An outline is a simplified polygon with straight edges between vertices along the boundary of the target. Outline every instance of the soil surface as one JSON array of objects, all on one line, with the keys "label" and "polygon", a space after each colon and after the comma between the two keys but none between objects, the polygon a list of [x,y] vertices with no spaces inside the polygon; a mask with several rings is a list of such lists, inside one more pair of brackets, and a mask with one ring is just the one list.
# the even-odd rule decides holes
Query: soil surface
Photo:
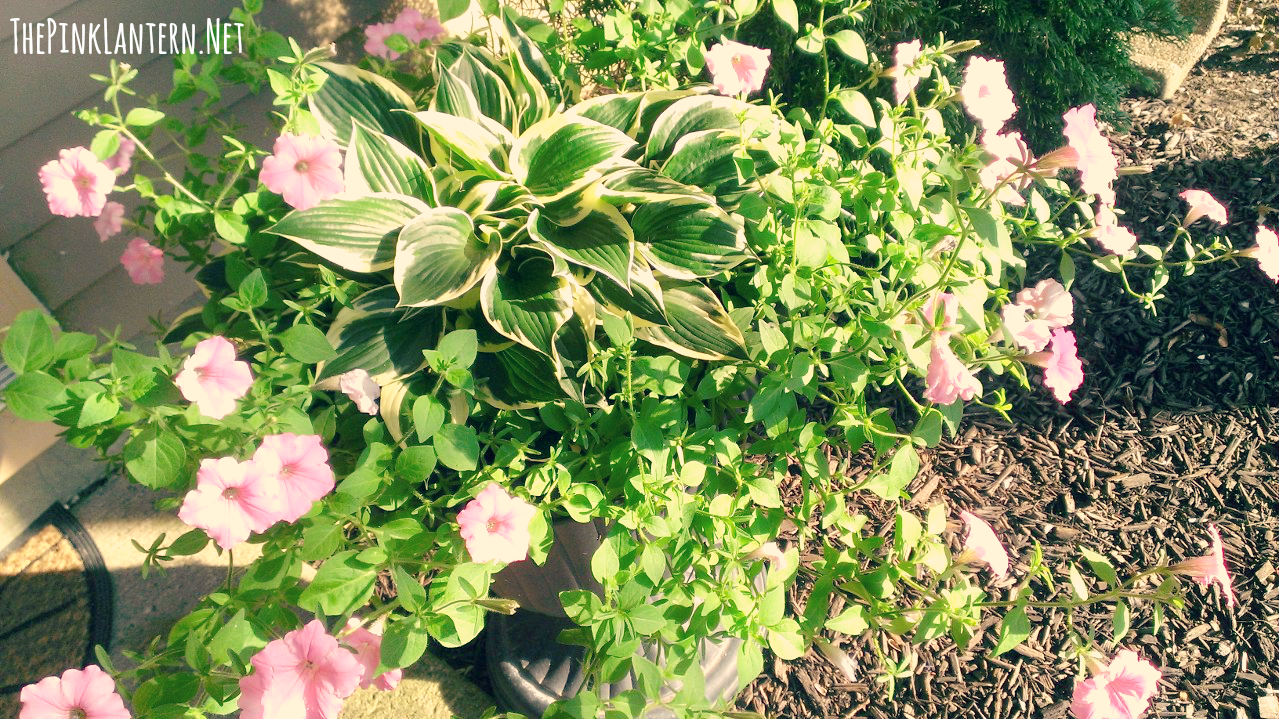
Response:
[{"label": "soil surface", "polygon": [[[1147,716],[1275,719],[1279,689],[1279,543],[1279,448],[1275,443],[1279,414],[1279,291],[1251,260],[1213,265],[1185,279],[1174,273],[1154,316],[1123,294],[1114,276],[1081,265],[1075,285],[1075,330],[1086,371],[1085,384],[1063,408],[1042,388],[1009,392],[1017,408],[1012,423],[976,411],[967,416],[959,437],[928,453],[911,491],[919,508],[941,499],[986,518],[1009,546],[1015,564],[1008,580],[987,585],[992,598],[1004,599],[1023,573],[1034,541],[1041,543],[1050,564],[1061,578],[1081,543],[1109,556],[1122,576],[1157,563],[1205,554],[1210,522],[1220,527],[1239,605],[1227,608],[1219,591],[1190,584],[1183,613],[1168,612],[1159,633],[1152,632],[1151,604],[1135,603],[1125,645],[1161,667],[1164,680]],[[1279,0],[1235,2],[1218,40],[1172,100],[1127,99],[1132,127],[1108,133],[1123,165],[1149,165],[1151,173],[1120,178],[1117,187],[1121,219],[1145,243],[1167,245],[1186,208],[1178,193],[1186,189],[1206,190],[1228,207],[1230,222],[1221,228],[1205,218],[1191,228],[1197,239],[1218,231],[1238,247],[1254,246],[1257,222],[1279,227]],[[966,650],[942,639],[919,647],[922,660],[912,681],[901,684],[892,703],[874,679],[876,663],[865,639],[834,638],[866,671],[853,683],[814,651],[796,662],[766,661],[765,673],[740,696],[737,709],[775,717],[978,717],[1000,719],[1066,717],[1076,666],[1059,658],[1064,617],[1043,615],[1026,644],[996,659],[986,657],[998,633],[993,617]],[[1110,636],[1110,611],[1077,613],[1076,626]],[[1056,256],[1030,259],[1028,283],[1056,274]],[[792,610],[802,611],[808,588],[799,582],[791,594]],[[881,648],[900,655],[889,640]]]}]

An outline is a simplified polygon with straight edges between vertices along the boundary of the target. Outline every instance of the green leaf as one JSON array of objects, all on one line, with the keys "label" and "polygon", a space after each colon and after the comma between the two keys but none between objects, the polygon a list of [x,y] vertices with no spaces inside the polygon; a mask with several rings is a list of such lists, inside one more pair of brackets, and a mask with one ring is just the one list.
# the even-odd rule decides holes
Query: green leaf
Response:
[{"label": "green leaf", "polygon": [[676,279],[690,279],[710,277],[735,267],[747,258],[744,228],[719,207],[690,198],[645,204],[636,210],[631,220],[635,238],[645,257],[663,274]]},{"label": "green leaf", "polygon": [[0,352],[6,364],[16,373],[20,375],[30,371],[41,370],[48,366],[54,359],[54,345],[53,334],[50,326],[52,321],[38,310],[27,310],[19,314],[10,327]]},{"label": "green leaf", "polygon": [[338,376],[353,369],[364,369],[381,384],[413,374],[427,364],[421,351],[435,346],[443,331],[443,314],[437,309],[411,311],[396,307],[400,298],[393,286],[385,286],[361,295],[348,307],[339,311],[326,336],[329,343],[335,348],[336,356],[323,364],[316,383],[336,390]]},{"label": "green leaf", "polygon": [[445,22],[461,16],[465,13],[470,4],[470,0],[442,0],[438,3],[439,17],[440,22]]},{"label": "green leaf", "polygon": [[1094,574],[1115,589],[1120,587],[1121,583],[1115,570],[1109,559],[1103,555],[1084,546],[1080,546],[1080,552],[1089,564]]},{"label": "green leaf", "polygon": [[437,349],[444,356],[448,358],[458,367],[469,369],[474,363],[478,349],[477,335],[475,331],[470,329],[451,331],[441,339]]},{"label": "green leaf", "polygon": [[411,612],[416,612],[426,604],[427,599],[425,591],[419,582],[400,566],[396,565],[393,570],[393,574],[397,595],[405,609]]},{"label": "green leaf", "polygon": [[314,364],[331,359],[337,354],[323,333],[317,328],[308,324],[298,324],[286,330],[278,336],[285,353],[291,357],[307,364]]},{"label": "green leaf", "polygon": [[465,425],[445,424],[434,436],[433,442],[440,462],[447,467],[459,471],[472,471],[477,467],[479,456],[479,445],[475,430]]},{"label": "green leaf", "polygon": [[360,272],[375,272],[390,268],[395,260],[396,242],[402,227],[431,209],[420,200],[404,195],[376,193],[355,199],[332,199],[306,210],[295,210],[264,231],[290,239],[323,258],[351,271]]},{"label": "green leaf", "polygon": [[785,661],[793,661],[803,656],[807,649],[797,622],[788,617],[781,620],[775,627],[771,627],[766,630],[766,635],[769,647],[777,657]]},{"label": "green leaf", "polygon": [[[379,676],[383,671],[410,666],[424,654],[428,645],[429,635],[421,618],[415,616],[396,620],[388,623],[381,642],[379,667],[373,671]],[[440,2],[441,13],[447,2]]]},{"label": "green leaf", "polygon": [[796,41],[795,46],[803,53],[815,55],[822,52],[825,37],[820,27],[813,27],[808,33],[802,36]]},{"label": "green leaf", "polygon": [[575,105],[566,111],[569,115],[579,115],[629,134],[635,123],[641,103],[646,94],[638,92],[629,92],[596,96]]},{"label": "green leaf", "polygon": [[362,195],[372,193],[387,193],[418,198],[429,204],[435,204],[435,193],[429,168],[424,160],[403,144],[390,136],[372,131],[356,123],[344,160],[344,179],[345,191],[354,195]]},{"label": "green leaf", "polygon": [[773,0],[772,5],[774,12],[779,20],[789,28],[793,32],[798,32],[799,28],[799,22],[798,11],[794,0]]},{"label": "green leaf", "polygon": [[90,151],[100,160],[104,161],[116,154],[120,146],[120,139],[119,132],[115,130],[102,130],[95,134],[90,146]]},{"label": "green leaf", "polygon": [[844,29],[827,38],[835,43],[838,49],[847,57],[864,65],[870,63],[866,47],[861,35],[852,30]]},{"label": "green leaf", "polygon": [[378,566],[364,563],[356,558],[357,550],[347,550],[331,557],[321,566],[312,582],[304,589],[297,602],[298,606],[307,611],[328,616],[337,616],[350,613],[362,606],[372,595],[378,572]]},{"label": "green leaf", "polygon": [[267,300],[268,291],[262,269],[257,267],[241,281],[237,289],[237,295],[244,306],[250,308],[256,308],[262,306]]},{"label": "green leaf", "polygon": [[996,645],[990,655],[996,658],[1024,642],[1030,635],[1030,623],[1026,615],[1026,610],[1024,606],[1016,606],[1002,620]]},{"label": "green leaf", "polygon": [[1111,643],[1114,647],[1123,642],[1131,626],[1131,618],[1129,609],[1126,603],[1120,598],[1116,603],[1115,609],[1112,618],[1112,639]]},{"label": "green leaf", "polygon": [[503,5],[500,13],[507,38],[507,46],[514,51],[508,58],[517,108],[517,120],[520,127],[526,128],[547,117],[559,107],[564,99],[564,93],[557,74],[550,66],[540,48],[521,28],[517,21],[518,15],[512,8]]},{"label": "green leaf", "polygon": [[84,428],[94,426],[111,420],[120,412],[121,406],[118,400],[110,396],[105,392],[92,395],[85,399],[83,406],[77,418],[76,428]]},{"label": "green leaf", "polygon": [[49,410],[66,401],[67,395],[64,384],[57,379],[41,371],[32,371],[21,375],[11,382],[4,391],[2,397],[5,405],[19,417],[26,420],[40,422],[51,421],[55,414]]},{"label": "green leaf", "polygon": [[414,402],[412,410],[414,424],[420,442],[425,442],[435,435],[442,427],[446,417],[446,411],[443,405],[433,396],[425,395],[417,398]]},{"label": "green leaf", "polygon": [[772,130],[773,118],[766,110],[734,98],[715,95],[697,95],[678,100],[663,111],[652,126],[646,148],[646,159],[662,161],[676,148],[677,144],[693,133],[710,130],[729,130],[739,134],[744,117],[758,124],[762,130]]},{"label": "green leaf", "polygon": [[876,127],[875,113],[871,104],[861,92],[850,89],[843,89],[834,94],[834,98],[847,114],[861,124],[872,128]]},{"label": "green leaf", "polygon": [[435,469],[437,462],[437,456],[434,448],[426,446],[412,446],[404,449],[396,460],[395,472],[397,476],[415,484],[419,484],[425,481]]},{"label": "green leaf", "polygon": [[549,357],[519,344],[515,344],[496,353],[482,353],[478,356],[474,370],[475,376],[481,383],[483,399],[489,403],[502,408],[526,408],[565,397],[579,397],[580,391],[570,391],[571,383],[557,381],[557,368]]},{"label": "green leaf", "polygon": [[164,119],[165,113],[153,109],[140,107],[130,110],[127,114],[125,120],[126,125],[134,127],[148,127],[153,125]]},{"label": "green leaf", "polygon": [[518,137],[510,152],[512,173],[533,195],[550,196],[561,194],[586,177],[588,172],[602,163],[620,157],[635,145],[635,141],[619,130],[585,118],[564,114],[557,114],[530,127]]},{"label": "green leaf", "polygon": [[418,123],[427,130],[431,139],[432,155],[438,160],[457,170],[472,170],[489,179],[506,179],[504,169],[507,152],[500,139],[481,123],[449,114],[428,110],[412,114]]},{"label": "green leaf", "polygon": [[[507,78],[483,60],[479,50],[462,45],[459,56],[447,70],[468,88],[474,99],[480,113],[494,121],[502,127],[512,127],[516,119],[515,104]],[[444,55],[438,54],[437,59]]]},{"label": "green leaf", "polygon": [[483,114],[480,109],[479,104],[474,94],[468,86],[448,69],[441,69],[438,73],[438,84],[429,107],[430,110],[477,122]]},{"label": "green leaf", "polygon": [[185,447],[181,440],[174,434],[167,431],[162,431],[155,426],[149,426],[133,436],[124,446],[125,467],[132,479],[149,488],[158,489],[177,485],[182,481],[187,458]]},{"label": "green leaf", "polygon": [[659,278],[669,326],[640,327],[636,334],[649,341],[695,359],[747,359],[748,355],[741,331],[727,314],[717,296],[702,284],[666,278]]},{"label": "green leaf", "polygon": [[308,108],[319,122],[324,135],[343,145],[352,137],[354,125],[357,121],[365,127],[392,136],[411,149],[420,148],[420,132],[407,113],[415,112],[416,107],[408,94],[392,82],[373,73],[348,65],[323,62],[316,64],[327,76],[319,91],[308,98]]},{"label": "green leaf", "polygon": [[206,547],[210,539],[206,532],[200,529],[193,529],[178,537],[168,548],[167,554],[171,556],[190,556],[198,553]]},{"label": "green leaf", "polygon": [[533,257],[503,273],[489,273],[481,285],[480,304],[486,319],[500,334],[553,358],[553,340],[557,332],[573,314],[571,288],[564,279],[551,274],[551,262],[543,257]]},{"label": "green leaf", "polygon": [[827,621],[825,625],[828,629],[852,636],[859,636],[870,627],[865,617],[865,608],[859,604],[847,608],[837,616]]},{"label": "green leaf", "polygon": [[400,233],[396,248],[394,279],[401,306],[420,307],[441,304],[461,297],[495,267],[501,250],[501,241],[495,234],[481,239],[476,235],[471,218],[467,213],[452,207],[432,208],[406,225]]},{"label": "green leaf", "polygon": [[549,252],[571,263],[600,272],[622,287],[629,287],[629,269],[634,257],[634,235],[631,227],[619,211],[610,205],[600,203],[576,224],[565,227],[549,220],[534,209],[527,226],[531,237],[542,244]]},{"label": "green leaf", "polygon": [[245,242],[248,231],[248,225],[241,217],[228,210],[220,210],[214,213],[214,220],[215,230],[220,237],[230,243],[239,245]]},{"label": "green leaf", "polygon": [[887,500],[894,500],[900,497],[903,491],[917,475],[919,467],[918,454],[912,445],[907,444],[899,449],[891,461],[887,472],[880,474],[870,480],[863,488]]}]

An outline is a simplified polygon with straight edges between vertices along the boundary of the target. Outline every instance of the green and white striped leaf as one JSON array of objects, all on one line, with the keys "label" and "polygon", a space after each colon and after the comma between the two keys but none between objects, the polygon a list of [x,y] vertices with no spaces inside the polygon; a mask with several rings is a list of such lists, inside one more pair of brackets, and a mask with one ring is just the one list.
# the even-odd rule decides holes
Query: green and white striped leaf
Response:
[{"label": "green and white striped leaf", "polygon": [[516,22],[516,13],[508,7],[503,6],[501,11],[503,24],[508,40],[508,45],[514,52],[510,55],[512,83],[515,91],[516,117],[520,130],[527,128],[548,117],[561,106],[564,98],[562,87],[556,75],[551,69],[539,47],[524,32]]},{"label": "green and white striped leaf", "polygon": [[680,199],[642,205],[632,214],[631,223],[640,251],[662,273],[672,278],[687,279],[710,277],[733,267],[747,258],[745,232],[741,224],[716,205],[703,203],[692,199]]},{"label": "green and white striped leaf", "polygon": [[355,123],[351,139],[348,144],[344,162],[344,178],[345,192],[352,195],[384,192],[415,197],[430,205],[435,203],[435,192],[429,168],[421,158],[398,140]]},{"label": "green and white striped leaf", "polygon": [[470,216],[454,207],[432,208],[406,225],[400,234],[396,249],[394,281],[400,297],[400,306],[421,307],[442,304],[462,296],[494,268],[501,250],[500,240],[492,241],[477,236]]},{"label": "green and white striped leaf", "polygon": [[651,169],[630,162],[607,172],[599,182],[599,187],[595,191],[598,197],[614,205],[619,205],[631,203],[638,204],[675,199],[692,198],[708,203],[714,203],[713,196],[695,187],[664,176]]},{"label": "green and white striped leaf", "polygon": [[478,122],[431,110],[413,113],[414,118],[426,129],[431,139],[432,154],[439,162],[447,164],[457,170],[473,170],[491,179],[501,179],[505,178],[505,151],[499,138]]},{"label": "green and white striped leaf", "polygon": [[582,116],[594,121],[614,128],[631,136],[642,103],[647,93],[634,92],[597,96],[584,101],[568,109],[565,114]]},{"label": "green and white striped leaf", "polygon": [[686,98],[706,95],[706,90],[685,89],[683,90],[651,90],[643,93],[644,97],[640,105],[638,122],[635,135],[637,141],[647,144],[648,134],[659,116],[667,109],[676,102]]},{"label": "green and white striped leaf", "polygon": [[327,76],[319,91],[308,98],[308,107],[320,123],[323,134],[344,146],[352,135],[353,123],[357,121],[366,127],[394,137],[412,150],[420,146],[420,131],[404,112],[413,112],[417,109],[411,97],[394,83],[378,75],[349,65],[323,62],[317,64]]},{"label": "green and white striped leaf", "polygon": [[574,184],[586,178],[589,172],[601,164],[619,157],[636,144],[632,139],[617,129],[584,118],[561,114],[549,118],[531,127],[517,138],[510,155],[511,172],[533,195],[554,196],[569,190]]},{"label": "green and white striped leaf", "polygon": [[393,263],[397,236],[404,225],[430,208],[422,201],[409,196],[385,193],[377,193],[355,199],[332,199],[306,210],[294,210],[265,231],[294,241],[323,258],[351,271],[360,272],[374,272],[389,268]]},{"label": "green and white striped leaf", "polygon": [[399,308],[399,296],[393,287],[385,286],[366,293],[355,300],[352,305],[339,311],[326,335],[337,355],[320,366],[316,388],[323,390],[337,389],[337,378],[346,371],[363,368],[380,384],[386,384],[396,379],[409,376],[426,365],[421,350],[434,348],[442,335],[444,324],[443,310],[435,307],[421,312]]},{"label": "green and white striped leaf", "polygon": [[692,186],[716,196],[726,190],[730,192],[740,190],[733,154],[741,147],[740,138],[735,132],[719,130],[708,130],[688,134],[679,140],[667,161],[662,165],[661,174],[680,184]]},{"label": "green and white striped leaf", "polygon": [[557,331],[572,315],[572,292],[568,282],[563,278],[552,275],[550,257],[536,255],[511,264],[504,272],[494,272],[486,275],[482,283],[480,302],[485,318],[501,334],[521,344],[551,357],[553,356],[553,340]]},{"label": "green and white striped leaf", "polygon": [[603,310],[620,317],[629,312],[637,318],[637,322],[661,325],[667,324],[662,292],[657,280],[648,264],[641,258],[637,257],[629,272],[630,283],[629,290],[602,275],[596,275],[587,285],[587,289]]},{"label": "green and white striped leaf", "polygon": [[666,347],[690,358],[711,360],[748,359],[743,335],[728,315],[717,296],[702,284],[664,278],[659,278],[669,325],[637,327],[636,335],[659,346]]},{"label": "green and white striped leaf", "polygon": [[493,69],[479,58],[475,49],[466,46],[460,55],[449,67],[449,71],[462,83],[469,88],[481,113],[504,127],[512,126],[515,115],[515,107],[508,80]]},{"label": "green and white striped leaf", "polygon": [[561,226],[541,216],[536,210],[530,215],[528,227],[532,238],[541,243],[547,251],[577,265],[602,273],[623,287],[629,287],[628,271],[634,255],[634,234],[621,213],[613,206],[601,203],[578,222],[570,226]]},{"label": "green and white striped leaf", "polygon": [[517,343],[494,353],[483,352],[478,355],[473,370],[478,383],[479,397],[489,404],[504,409],[526,409],[559,399],[571,396],[556,378],[556,366],[549,357]]},{"label": "green and white striped leaf", "polygon": [[471,90],[463,81],[447,69],[440,69],[437,74],[438,80],[435,93],[429,106],[429,110],[447,114],[475,122],[483,115],[478,102]]},{"label": "green and white striped leaf", "polygon": [[650,160],[662,161],[672,151],[679,140],[690,133],[708,130],[729,130],[740,132],[743,117],[752,119],[764,127],[771,128],[773,120],[767,109],[732,98],[718,95],[699,95],[679,100],[669,106],[657,118],[650,132],[646,149],[646,157]]}]

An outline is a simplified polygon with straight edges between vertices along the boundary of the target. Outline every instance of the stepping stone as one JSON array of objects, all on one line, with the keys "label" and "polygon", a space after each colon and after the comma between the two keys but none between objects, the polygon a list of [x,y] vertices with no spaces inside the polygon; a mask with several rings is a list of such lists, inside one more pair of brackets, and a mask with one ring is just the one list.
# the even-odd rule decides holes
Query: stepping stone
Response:
[{"label": "stepping stone", "polygon": [[1180,13],[1195,22],[1194,29],[1186,40],[1165,40],[1144,36],[1133,37],[1130,42],[1130,57],[1136,66],[1155,80],[1159,86],[1159,98],[1166,100],[1174,95],[1190,71],[1201,58],[1219,33],[1226,16],[1229,0],[1180,0]]}]

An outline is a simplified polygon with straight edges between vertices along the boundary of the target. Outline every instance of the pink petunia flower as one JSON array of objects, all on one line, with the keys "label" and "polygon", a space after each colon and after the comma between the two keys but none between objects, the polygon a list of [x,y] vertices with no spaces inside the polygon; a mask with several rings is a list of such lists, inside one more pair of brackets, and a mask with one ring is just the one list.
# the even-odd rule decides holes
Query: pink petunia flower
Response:
[{"label": "pink petunia flower", "polygon": [[897,103],[901,105],[922,79],[919,71],[911,68],[921,56],[922,44],[918,39],[913,41],[896,44],[894,55],[894,65],[889,71],[890,76],[894,77],[894,90]]},{"label": "pink petunia flower", "polygon": [[266,436],[253,456],[253,461],[265,472],[277,476],[282,497],[282,507],[279,517],[282,521],[292,523],[307,513],[315,502],[326,496],[335,486],[335,476],[329,464],[329,456],[318,435],[307,435],[301,436],[290,433]]},{"label": "pink petunia flower", "polygon": [[433,41],[444,35],[446,31],[437,17],[424,17],[417,9],[405,7],[391,24],[392,31],[404,35],[410,43],[416,44],[426,40]]},{"label": "pink petunia flower", "polygon": [[926,400],[941,405],[950,405],[958,399],[969,400],[981,390],[981,385],[950,348],[948,336],[944,333],[935,333],[933,338],[929,365],[926,378],[926,388],[923,395]]},{"label": "pink petunia flower", "polygon": [[990,132],[998,132],[1017,110],[1012,91],[1008,86],[1003,62],[974,56],[971,57],[965,70],[964,81],[960,91],[965,108],[972,117],[977,120],[983,130]]},{"label": "pink petunia flower", "polygon": [[403,673],[401,669],[390,670],[374,677],[373,675],[380,661],[380,650],[382,639],[381,632],[362,627],[359,619],[351,617],[338,637],[353,651],[362,668],[362,673],[359,687],[364,688],[372,687],[382,691],[392,691],[399,685]]},{"label": "pink petunia flower", "polygon": [[214,419],[220,419],[234,410],[236,400],[247,393],[253,382],[249,366],[246,362],[236,360],[234,346],[224,338],[216,336],[199,342],[191,356],[184,363],[184,369],[174,379],[184,398],[197,404],[201,413]]},{"label": "pink petunia flower", "polygon": [[1260,269],[1275,282],[1279,283],[1279,236],[1274,231],[1259,225],[1256,235],[1257,245],[1239,252],[1239,256],[1257,258]]},{"label": "pink petunia flower", "polygon": [[1084,377],[1082,363],[1077,354],[1076,340],[1072,331],[1061,329],[1053,330],[1049,351],[1035,353],[1022,357],[1023,361],[1044,368],[1044,384],[1054,392],[1054,396],[1063,404],[1069,401],[1071,393],[1082,385]]},{"label": "pink petunia flower", "polygon": [[1028,317],[1030,308],[1020,303],[1010,303],[1001,308],[1001,316],[1013,342],[1028,352],[1037,352],[1043,350],[1048,344],[1051,338],[1052,325],[1045,320]]},{"label": "pink petunia flower", "polygon": [[1187,214],[1183,220],[1182,227],[1187,228],[1200,218],[1205,216],[1221,225],[1227,224],[1227,209],[1222,205],[1208,192],[1197,190],[1185,190],[1178,196],[1187,202],[1189,206]]},{"label": "pink petunia flower", "polygon": [[344,184],[340,168],[341,156],[338,146],[333,140],[322,137],[310,137],[284,133],[275,142],[272,156],[263,160],[260,180],[268,189],[281,195],[288,204],[300,210],[306,210],[342,192]]},{"label": "pink petunia flower", "polygon": [[1220,586],[1228,606],[1235,606],[1236,598],[1233,591],[1231,579],[1224,560],[1224,548],[1218,528],[1214,525],[1208,525],[1208,530],[1212,538],[1211,548],[1208,555],[1184,560],[1172,566],[1171,570],[1175,573],[1190,577],[1203,586],[1207,586],[1215,582]]},{"label": "pink petunia flower", "polygon": [[944,331],[946,327],[951,327],[957,323],[958,299],[953,293],[941,292],[929,298],[925,303],[922,309],[923,317],[926,325],[931,327],[938,321],[937,316],[938,305],[940,304],[942,311],[941,325],[935,328],[939,331]]},{"label": "pink petunia flower", "polygon": [[240,462],[231,456],[215,459],[203,459],[197,474],[197,487],[187,493],[178,514],[179,518],[190,526],[204,529],[221,548],[230,549],[247,539],[251,533],[262,533],[281,518],[282,503],[278,479],[251,460]]},{"label": "pink petunia flower", "polygon": [[527,552],[531,539],[528,527],[536,511],[535,507],[520,498],[511,497],[499,484],[491,483],[459,512],[457,519],[468,552],[473,562],[485,562],[495,560],[509,563],[527,559]]},{"label": "pink petunia flower", "polygon": [[1095,107],[1091,104],[1067,111],[1064,115],[1065,126],[1063,133],[1068,139],[1069,146],[1077,152],[1081,186],[1084,192],[1097,195],[1103,204],[1113,204],[1115,197],[1112,184],[1118,175],[1118,162],[1107,139],[1101,134],[1095,119]]},{"label": "pink petunia flower", "polygon": [[131,161],[136,149],[136,144],[133,140],[126,137],[121,137],[119,146],[115,154],[103,161],[106,166],[118,175],[128,172],[131,167]]},{"label": "pink petunia flower", "polygon": [[364,669],[355,654],[341,647],[337,639],[329,635],[320,620],[313,620],[303,628],[287,633],[283,638],[272,641],[252,658],[253,672],[240,680],[241,696],[239,701],[242,719],[337,719],[345,698],[349,697],[359,686]]},{"label": "pink petunia flower", "polygon": [[108,201],[104,206],[102,211],[93,224],[101,242],[105,242],[111,237],[120,232],[123,227],[123,218],[125,214],[125,206],[113,201]]},{"label": "pink petunia flower", "polygon": [[394,61],[401,55],[387,46],[385,41],[389,36],[398,32],[393,23],[379,23],[370,25],[365,28],[366,41],[363,46],[364,51],[370,55]]},{"label": "pink petunia flower", "polygon": [[164,278],[164,254],[162,250],[152,245],[145,239],[141,237],[135,237],[127,246],[120,258],[121,263],[135,284],[160,284]]},{"label": "pink petunia flower", "polygon": [[988,191],[993,191],[998,187],[997,199],[1002,202],[1016,206],[1025,206],[1025,200],[1018,191],[1030,185],[1031,177],[1025,173],[1014,181],[1006,182],[1010,177],[1030,166],[1035,161],[1019,132],[1004,134],[988,131],[982,135],[982,147],[993,159],[980,171],[979,178],[983,187]]},{"label": "pink petunia flower", "polygon": [[1035,317],[1048,323],[1052,330],[1068,326],[1073,323],[1073,298],[1061,283],[1051,277],[1038,282],[1033,288],[1024,288],[1016,295],[1016,301],[1033,313]]},{"label": "pink petunia flower", "polygon": [[713,83],[721,94],[734,96],[759,91],[762,87],[765,76],[769,66],[770,50],[762,49],[728,40],[724,40],[708,50],[705,55],[706,65],[712,75]]},{"label": "pink petunia flower", "polygon": [[1010,561],[1006,550],[989,524],[979,517],[967,511],[961,511],[960,516],[966,527],[968,532],[964,542],[964,550],[959,559],[962,562],[967,563],[971,560],[979,561],[987,565],[995,576],[1001,580],[1007,575]]},{"label": "pink petunia flower", "polygon": [[67,217],[81,216],[96,217],[102,212],[107,196],[113,189],[116,175],[90,151],[83,147],[60,150],[58,160],[47,162],[38,172],[51,214]]},{"label": "pink petunia flower", "polygon": [[1161,676],[1160,670],[1133,650],[1120,650],[1110,663],[1094,676],[1075,685],[1070,710],[1077,719],[1136,719],[1148,709],[1150,700],[1157,692],[1157,683]]},{"label": "pink petunia flower", "polygon": [[18,719],[67,719],[71,717],[78,719],[130,719],[130,714],[124,705],[122,697],[116,692],[114,680],[97,665],[90,665],[82,669],[69,669],[60,676],[47,677],[34,684],[23,687],[20,693],[21,710]]},{"label": "pink petunia flower", "polygon": [[339,378],[339,389],[355,402],[359,411],[371,415],[376,415],[378,411],[378,405],[377,401],[380,396],[380,387],[364,369],[355,369],[342,374]]},{"label": "pink petunia flower", "polygon": [[1103,203],[1099,205],[1095,214],[1096,226],[1091,232],[1095,240],[1107,251],[1122,257],[1134,257],[1138,239],[1131,230],[1118,224],[1118,220],[1111,206]]}]

